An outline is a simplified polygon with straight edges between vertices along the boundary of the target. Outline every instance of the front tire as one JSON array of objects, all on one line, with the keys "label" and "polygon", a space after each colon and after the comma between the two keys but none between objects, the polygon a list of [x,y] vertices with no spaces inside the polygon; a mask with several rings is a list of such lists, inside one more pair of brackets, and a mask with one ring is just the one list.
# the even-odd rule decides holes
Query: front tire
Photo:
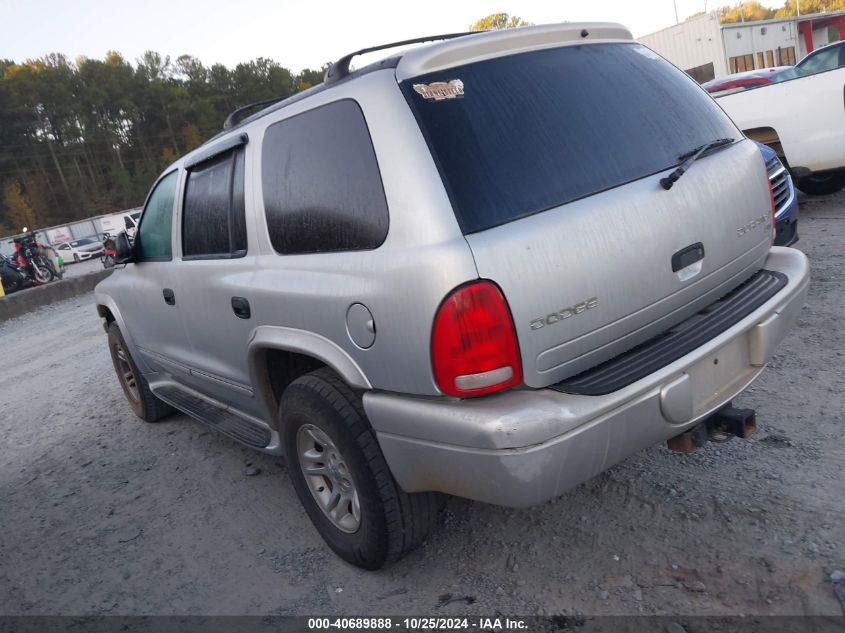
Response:
[{"label": "front tire", "polygon": [[131,356],[118,326],[115,322],[110,322],[108,329],[108,344],[116,374],[129,404],[135,414],[140,418],[148,422],[155,422],[174,412],[173,408],[156,397],[152,392],[147,381],[141,373]]},{"label": "front tire", "polygon": [[435,523],[440,504],[436,493],[409,494],[402,491],[392,476],[364,412],[360,397],[333,372],[324,368],[302,376],[289,385],[281,398],[280,417],[287,466],[296,493],[317,530],[332,550],[349,563],[372,571],[398,559],[423,541]]},{"label": "front tire", "polygon": [[839,171],[826,174],[817,174],[796,179],[795,184],[804,193],[810,195],[826,195],[835,193],[845,188],[845,172]]}]

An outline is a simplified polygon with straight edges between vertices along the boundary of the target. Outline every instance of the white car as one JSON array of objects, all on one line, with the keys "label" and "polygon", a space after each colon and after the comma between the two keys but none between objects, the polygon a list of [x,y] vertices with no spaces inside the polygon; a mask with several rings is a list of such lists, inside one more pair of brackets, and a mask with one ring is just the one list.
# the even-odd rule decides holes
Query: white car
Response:
[{"label": "white car", "polygon": [[55,248],[58,254],[66,264],[83,261],[93,258],[98,257],[103,253],[104,247],[103,243],[89,238],[83,238],[58,245]]}]

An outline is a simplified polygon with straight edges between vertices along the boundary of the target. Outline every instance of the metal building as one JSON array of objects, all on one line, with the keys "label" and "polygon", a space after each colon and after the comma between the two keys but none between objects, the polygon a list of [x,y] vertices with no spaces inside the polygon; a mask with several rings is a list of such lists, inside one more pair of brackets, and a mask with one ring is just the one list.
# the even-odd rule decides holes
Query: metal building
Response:
[{"label": "metal building", "polygon": [[811,51],[831,41],[845,39],[845,10],[788,18],[725,24],[720,24],[718,14],[714,12],[696,17],[654,33],[640,37],[639,41],[653,49],[700,82],[742,71],[794,64]]}]

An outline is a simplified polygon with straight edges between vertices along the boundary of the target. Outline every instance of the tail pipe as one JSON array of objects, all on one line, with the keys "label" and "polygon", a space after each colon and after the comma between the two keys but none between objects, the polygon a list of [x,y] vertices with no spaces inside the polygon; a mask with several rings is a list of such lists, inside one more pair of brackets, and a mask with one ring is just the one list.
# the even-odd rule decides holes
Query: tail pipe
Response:
[{"label": "tail pipe", "polygon": [[695,426],[681,434],[669,439],[667,443],[668,448],[674,451],[684,453],[691,453],[703,446],[709,441],[723,442],[736,437],[747,439],[756,429],[756,414],[753,409],[743,408],[735,408],[729,403]]}]

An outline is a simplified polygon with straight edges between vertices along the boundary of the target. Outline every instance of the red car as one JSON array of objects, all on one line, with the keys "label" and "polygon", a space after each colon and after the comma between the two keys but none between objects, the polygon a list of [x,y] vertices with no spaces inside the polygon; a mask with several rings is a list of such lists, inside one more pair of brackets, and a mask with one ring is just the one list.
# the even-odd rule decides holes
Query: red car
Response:
[{"label": "red car", "polygon": [[782,72],[791,69],[793,66],[780,66],[769,68],[759,69],[732,74],[703,83],[702,87],[714,96],[720,96],[747,89],[773,83],[773,77]]}]

